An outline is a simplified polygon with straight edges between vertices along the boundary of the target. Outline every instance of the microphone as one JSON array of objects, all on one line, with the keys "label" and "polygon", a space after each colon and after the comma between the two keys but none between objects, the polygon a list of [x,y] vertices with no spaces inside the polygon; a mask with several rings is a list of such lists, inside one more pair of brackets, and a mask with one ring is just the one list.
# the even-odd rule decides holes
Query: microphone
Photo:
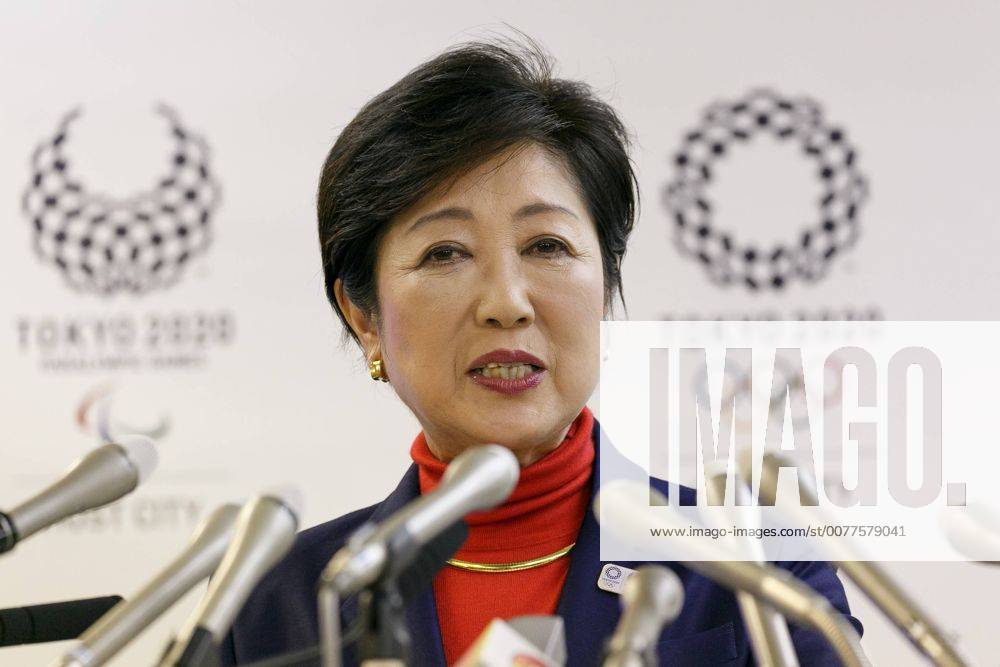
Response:
[{"label": "microphone", "polygon": [[325,567],[320,580],[319,605],[321,643],[326,667],[340,667],[339,599],[372,585],[382,578],[394,577],[411,563],[416,553],[443,531],[471,512],[492,508],[506,500],[516,485],[520,472],[516,458],[509,450],[499,445],[486,445],[471,448],[463,452],[450,463],[438,487],[410,503],[379,524],[369,522],[358,529]]},{"label": "microphone", "polygon": [[132,491],[150,475],[157,465],[158,458],[155,446],[150,438],[138,435],[124,437],[119,444],[107,444],[93,450],[78,461],[56,482],[6,513],[0,511],[0,553],[10,551],[16,544],[37,532],[70,516],[114,502]]},{"label": "microphone", "polygon": [[[848,539],[841,539],[834,543],[824,542],[828,549],[832,549],[838,565],[845,573],[909,640],[922,653],[934,664],[943,667],[965,667],[965,663],[930,616],[875,562],[866,561]],[[780,468],[794,465],[788,458],[778,452],[765,452],[762,458],[760,492],[760,500],[766,504],[777,506],[779,510],[805,522],[827,522],[818,509],[818,496],[813,482],[800,470],[797,478],[801,503],[812,504],[812,508],[794,503],[776,504],[775,491]],[[745,450],[737,454],[737,464],[745,479],[752,479],[752,452]]]},{"label": "microphone", "polygon": [[506,621],[508,625],[557,664],[562,665],[566,663],[566,645],[564,620],[559,616],[537,615],[525,615],[512,618]]},{"label": "microphone", "polygon": [[456,663],[454,667],[517,667],[521,665],[530,665],[538,667],[558,667],[565,664],[566,654],[564,622],[560,616],[529,615],[516,617],[506,621],[495,617],[482,633]]},{"label": "microphone", "polygon": [[[771,606],[745,591],[737,591],[736,597],[757,664],[779,667],[798,667],[798,661],[785,618]],[[751,491],[741,478],[734,476],[734,505],[726,505],[726,494],[728,475],[728,460],[717,460],[705,464],[707,498],[711,507],[703,508],[702,515],[718,528],[724,528],[728,526],[760,529],[760,509],[751,503]],[[734,534],[730,539],[733,544],[750,556],[748,560],[762,563],[766,561],[760,541],[748,534],[740,536]]]},{"label": "microphone", "polygon": [[237,517],[233,536],[203,597],[159,664],[163,667],[192,667],[205,664],[215,664],[218,660],[218,647],[250,593],[263,576],[289,551],[295,539],[302,504],[301,495],[294,489],[286,488],[281,490],[262,494],[248,501],[241,509]]},{"label": "microphone", "polygon": [[[358,529],[343,548],[336,553],[324,570],[322,577],[323,586],[335,588],[342,596],[352,593],[373,583],[382,576],[386,567],[400,569],[408,564],[399,559],[404,553],[411,554],[464,516],[472,512],[491,508],[503,502],[515,488],[520,472],[516,458],[509,450],[499,445],[487,445],[468,449],[454,459],[448,467],[438,487],[410,503],[380,524],[369,523]],[[393,560],[389,561],[390,547]]]},{"label": "microphone", "polygon": [[459,520],[443,532],[419,551],[413,561],[398,577],[398,587],[403,600],[407,604],[411,601],[430,584],[449,559],[458,551],[467,539],[469,530],[467,523],[463,520]]},{"label": "microphone", "polygon": [[[411,564],[399,575],[398,586],[404,604],[408,604],[431,583],[437,574],[467,539],[469,526],[461,519],[450,527],[424,548],[420,552]],[[252,663],[245,667],[314,667],[319,661],[321,654],[319,644],[305,649],[299,649]]]},{"label": "microphone", "polygon": [[1000,515],[987,505],[976,503],[971,503],[965,507],[955,508],[946,508],[942,517],[946,535],[952,546],[966,558],[987,565],[1000,565]]},{"label": "microphone", "polygon": [[105,614],[79,637],[80,643],[54,663],[52,667],[96,667],[105,663],[166,610],[198,583],[212,574],[220,562],[233,534],[240,507],[234,504],[227,504],[219,507],[203,521],[195,531],[187,546],[174,560],[127,602],[121,602]]},{"label": "microphone", "polygon": [[[734,591],[745,591],[763,600],[791,619],[822,634],[830,644],[846,667],[867,667],[869,663],[860,645],[860,640],[855,629],[824,597],[786,571],[769,565],[738,560],[741,554],[717,544],[710,545],[702,540],[673,541],[673,550],[661,540],[648,543],[663,551],[664,560],[680,560],[689,568]],[[669,507],[665,497],[647,484],[624,480],[616,480],[604,485],[595,501],[595,512],[600,520],[603,512],[608,521],[602,528],[611,531],[619,540],[634,541],[636,535],[649,536],[651,528],[683,535],[690,525],[689,519],[674,507]],[[663,505],[654,512],[651,505]],[[681,558],[677,558],[677,551],[681,551]]]},{"label": "microphone", "polygon": [[677,617],[682,608],[684,600],[684,590],[679,578],[672,570],[656,565],[643,565],[626,581],[621,598],[623,611],[615,630],[605,645],[603,667],[656,667],[657,661],[654,651],[663,628]]},{"label": "microphone", "polygon": [[76,638],[107,611],[123,599],[119,596],[109,596],[27,606],[0,610],[0,647],[59,641]]}]

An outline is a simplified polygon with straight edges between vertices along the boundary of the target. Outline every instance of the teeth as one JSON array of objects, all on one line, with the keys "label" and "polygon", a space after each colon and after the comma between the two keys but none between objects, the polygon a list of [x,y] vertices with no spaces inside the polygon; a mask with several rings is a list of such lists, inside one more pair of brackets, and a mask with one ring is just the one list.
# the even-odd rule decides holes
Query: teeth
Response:
[{"label": "teeth", "polygon": [[509,379],[521,379],[534,370],[530,364],[517,363],[519,364],[508,364],[490,363],[481,370],[482,374],[486,377]]}]

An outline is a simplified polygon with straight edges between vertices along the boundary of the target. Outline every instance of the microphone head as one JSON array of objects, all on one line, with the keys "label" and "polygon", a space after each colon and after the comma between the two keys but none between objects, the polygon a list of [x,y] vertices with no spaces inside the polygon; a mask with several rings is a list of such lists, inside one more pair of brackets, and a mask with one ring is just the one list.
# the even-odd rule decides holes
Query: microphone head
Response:
[{"label": "microphone head", "polygon": [[496,483],[490,485],[477,499],[480,505],[477,509],[490,509],[502,503],[510,496],[517,484],[520,473],[520,467],[516,458],[510,450],[498,444],[471,447],[454,459],[446,469],[441,485],[445,485],[451,480],[469,475],[475,471],[484,470]]},{"label": "microphone head", "polygon": [[995,564],[1000,560],[1000,514],[988,506],[980,503],[972,503],[963,507],[948,507],[942,512],[941,518],[947,538],[954,549],[968,559],[986,563]]},{"label": "microphone head", "polygon": [[153,440],[147,436],[136,434],[124,436],[116,443],[122,450],[129,461],[136,470],[139,484],[143,483],[157,467],[159,458],[157,448]]},{"label": "microphone head", "polygon": [[297,486],[290,484],[281,484],[270,488],[261,493],[261,496],[273,499],[285,506],[293,515],[297,522],[301,520],[304,504],[304,500],[302,492]]},{"label": "microphone head", "polygon": [[657,620],[661,625],[672,622],[681,611],[684,600],[684,590],[683,585],[675,572],[663,566],[657,565],[644,565],[639,567],[635,574],[626,581],[621,600],[622,606],[634,604],[642,597],[648,596],[648,600],[652,602],[655,607]]}]

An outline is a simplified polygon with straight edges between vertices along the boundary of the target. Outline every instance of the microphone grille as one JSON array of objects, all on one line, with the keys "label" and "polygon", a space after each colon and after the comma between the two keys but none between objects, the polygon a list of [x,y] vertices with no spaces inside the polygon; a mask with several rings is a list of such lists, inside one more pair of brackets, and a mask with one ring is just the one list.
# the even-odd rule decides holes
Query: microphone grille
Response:
[{"label": "microphone grille", "polygon": [[121,448],[130,462],[136,468],[139,484],[143,483],[152,473],[156,468],[159,460],[157,447],[152,439],[144,435],[134,434],[121,437],[117,443]]}]

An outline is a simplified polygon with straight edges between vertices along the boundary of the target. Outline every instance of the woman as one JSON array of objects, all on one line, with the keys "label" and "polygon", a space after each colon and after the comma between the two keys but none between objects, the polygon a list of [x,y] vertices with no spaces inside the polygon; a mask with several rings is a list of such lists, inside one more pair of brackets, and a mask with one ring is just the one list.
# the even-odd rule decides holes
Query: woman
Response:
[{"label": "woman", "polygon": [[[317,643],[316,589],[322,567],[360,524],[381,520],[438,484],[447,462],[472,445],[497,442],[513,451],[523,469],[515,492],[501,507],[469,516],[470,535],[460,551],[407,610],[414,665],[454,664],[492,618],[557,613],[566,621],[568,665],[595,664],[620,612],[618,596],[599,589],[598,529],[590,509],[595,491],[599,426],[586,406],[599,378],[599,323],[622,290],[620,265],[633,224],[637,194],[624,128],[614,111],[583,84],[551,78],[551,65],[539,49],[476,43],[455,48],[421,66],[367,104],[341,134],[323,166],[318,199],[319,230],[328,296],[349,335],[363,349],[373,379],[389,383],[423,426],[409,448],[414,463],[387,500],[302,532],[291,552],[254,591],[223,647],[224,661],[244,663]],[[685,584],[686,602],[679,618],[664,631],[657,653],[665,665],[751,664],[747,639],[733,595],[681,566],[673,566]],[[833,570],[820,562],[786,564],[848,615],[847,599]],[[803,665],[837,664],[832,654],[817,635],[796,629],[792,634]],[[342,610],[346,625],[356,612],[349,600]]]}]

